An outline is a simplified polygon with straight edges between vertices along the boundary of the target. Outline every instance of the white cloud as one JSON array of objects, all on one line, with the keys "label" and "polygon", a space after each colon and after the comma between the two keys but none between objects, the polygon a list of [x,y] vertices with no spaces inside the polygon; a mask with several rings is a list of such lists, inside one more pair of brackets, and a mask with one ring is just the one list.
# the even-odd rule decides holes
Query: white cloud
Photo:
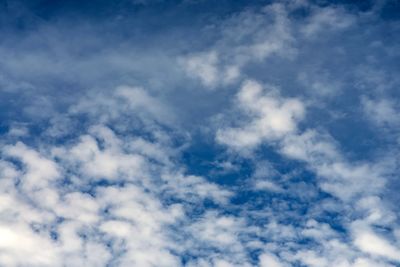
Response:
[{"label": "white cloud", "polygon": [[271,181],[263,180],[259,180],[255,182],[254,187],[255,189],[260,190],[264,190],[274,192],[282,192],[283,190],[280,186],[275,183]]},{"label": "white cloud", "polygon": [[280,267],[287,266],[281,263],[281,262],[276,256],[269,253],[263,253],[259,258],[260,263],[260,267]]},{"label": "white cloud", "polygon": [[[320,181],[320,185],[322,189],[335,195],[344,200],[348,200],[354,197],[358,194],[376,193],[381,191],[387,181],[383,178],[385,171],[382,167],[375,163],[360,162],[348,163],[338,149],[336,144],[329,136],[325,136],[313,130],[309,130],[299,135],[291,135],[286,137],[281,144],[281,150],[284,155],[307,162],[310,166],[320,177],[325,178]],[[369,186],[373,183],[374,187]]]},{"label": "white cloud", "polygon": [[238,150],[243,149],[252,148],[260,144],[265,141],[271,141],[278,140],[288,134],[296,131],[297,127],[297,122],[304,117],[304,105],[300,100],[293,98],[283,98],[278,95],[275,88],[267,88],[269,89],[266,93],[261,84],[254,81],[246,81],[241,88],[237,96],[237,101],[238,107],[242,109],[245,114],[250,116],[250,121],[245,123],[240,127],[229,128],[218,130],[216,138],[217,142],[227,145]]},{"label": "white cloud", "polygon": [[149,92],[140,87],[126,86],[119,86],[110,93],[98,93],[92,92],[69,108],[69,115],[78,115],[87,114],[93,119],[94,123],[104,123],[119,119],[132,114],[131,119],[136,119],[147,125],[157,124],[166,125],[172,124],[175,119],[172,110],[156,97],[149,94]]},{"label": "white cloud", "polygon": [[[134,266],[152,267],[156,266],[171,267],[180,266],[181,260],[177,253],[184,253],[192,247],[177,243],[178,236],[175,228],[182,224],[189,228],[191,223],[186,213],[191,211],[192,205],[203,206],[202,202],[206,200],[221,204],[227,204],[232,193],[208,181],[202,177],[184,174],[184,168],[176,164],[176,149],[169,146],[167,135],[161,131],[151,140],[131,134],[122,136],[99,122],[108,121],[119,117],[118,113],[131,109],[124,104],[132,105],[132,108],[142,110],[138,116],[145,116],[146,120],[153,121],[147,127],[154,130],[155,118],[162,118],[164,112],[156,107],[151,107],[146,111],[147,105],[156,106],[157,101],[140,91],[123,88],[106,99],[98,98],[94,103],[78,104],[71,112],[71,116],[84,113],[92,112],[94,125],[89,127],[68,143],[55,145],[42,143],[40,151],[19,142],[14,145],[3,146],[1,153],[3,159],[0,163],[1,184],[0,197],[0,231],[3,238],[0,242],[0,264],[8,266],[105,266],[112,261],[115,266]],[[123,105],[113,110],[103,110],[101,106],[117,107],[119,97],[123,97]]]},{"label": "white cloud", "polygon": [[211,212],[206,214],[204,218],[199,222],[193,225],[192,226],[192,232],[200,239],[210,243],[218,247],[225,247],[229,248],[234,249],[234,246],[239,244],[237,228],[241,226],[236,225],[242,223],[238,221],[233,217],[223,216],[219,216]]},{"label": "white cloud", "polygon": [[43,235],[34,232],[26,225],[17,224],[9,225],[0,224],[0,265],[14,267],[21,266],[61,266],[61,264],[56,244]]},{"label": "white cloud", "polygon": [[208,182],[203,178],[199,176],[189,175],[183,175],[179,173],[169,173],[171,174],[166,174],[161,177],[166,183],[165,187],[163,187],[166,191],[174,195],[182,198],[189,202],[195,201],[199,199],[210,199],[218,203],[224,204],[228,203],[229,199],[233,194],[232,192],[224,188],[213,183]]},{"label": "white cloud", "polygon": [[[92,177],[96,179],[116,179],[128,176],[141,176],[145,169],[144,159],[139,155],[132,154],[128,155],[124,154],[119,147],[111,146],[101,150],[96,140],[91,136],[87,135],[80,138],[80,142],[67,151],[63,150],[59,151],[55,151],[59,156],[66,154],[72,163],[78,165],[82,172],[87,177]],[[112,141],[109,138],[106,142]]]},{"label": "white cloud", "polygon": [[395,261],[400,262],[400,249],[393,245],[382,237],[368,229],[355,229],[354,244],[361,250],[372,255],[381,256],[389,259]]},{"label": "white cloud", "polygon": [[193,76],[198,77],[202,82],[206,86],[214,86],[218,82],[219,76],[217,65],[218,59],[217,53],[214,51],[208,53],[193,55],[183,60],[184,67],[185,67],[187,72]]},{"label": "white cloud", "polygon": [[[369,259],[367,258],[359,258],[354,261],[354,262],[351,266],[358,267],[394,267],[394,265]],[[350,266],[350,265],[344,265],[346,266]]]},{"label": "white cloud", "polygon": [[[184,251],[191,248],[175,242],[175,224],[183,223],[188,220],[184,206],[178,203],[164,204],[162,194],[166,191],[175,197],[183,199],[190,195],[194,197],[187,203],[198,206],[205,198],[226,204],[230,194],[200,177],[190,176],[186,177],[180,173],[168,173],[169,164],[161,168],[155,173],[157,165],[152,166],[152,172],[132,172],[132,164],[125,164],[124,158],[129,158],[129,152],[122,150],[123,147],[129,148],[129,143],[125,143],[109,128],[94,126],[85,137],[89,143],[85,143],[85,149],[79,149],[77,153],[71,156],[72,151],[83,142],[56,149],[57,163],[44,157],[41,153],[21,143],[3,148],[4,155],[18,159],[26,165],[26,169],[19,171],[13,164],[2,160],[2,190],[0,194],[0,231],[3,237],[0,242],[0,263],[9,266],[62,266],[66,264],[70,266],[105,266],[112,258],[117,266],[137,265],[142,266],[180,266],[180,258],[176,255],[176,251]],[[92,194],[80,192],[95,173],[110,181],[124,177],[125,186],[94,186]],[[236,241],[226,232],[235,223],[234,218],[219,218],[219,227],[214,232],[217,236],[218,244],[227,245],[230,239],[240,245],[240,241]],[[112,153],[111,159],[117,171],[110,171],[100,162],[91,169],[86,166],[88,159],[96,161],[98,153]],[[73,185],[58,186],[66,170],[70,175],[74,173],[79,179],[70,181]],[[24,186],[29,180],[30,186],[23,192],[19,192],[15,182],[18,178]],[[104,143],[103,148],[99,148],[95,136]],[[129,179],[136,176],[141,179]],[[144,165],[150,164],[143,160]],[[40,194],[35,194],[38,189]]]},{"label": "white cloud", "polygon": [[19,123],[12,125],[9,130],[8,133],[9,136],[16,137],[18,138],[19,137],[27,136],[29,134],[29,130],[27,126],[24,124],[17,124]]},{"label": "white cloud", "polygon": [[[80,25],[84,30],[57,28],[57,35],[49,34],[54,28],[26,30],[26,35],[18,42],[12,38],[0,45],[4,73],[0,77],[1,90],[7,92],[3,96],[15,95],[6,106],[17,98],[26,98],[27,106],[17,101],[4,118],[19,119],[20,106],[34,123],[12,123],[0,147],[0,265],[15,267],[77,266],[202,267],[281,267],[301,265],[323,267],[394,267],[399,259],[399,231],[397,213],[386,193],[394,191],[386,185],[389,175],[396,177],[398,164],[395,159],[388,163],[384,157],[371,160],[355,160],[338,142],[325,131],[325,122],[313,121],[316,128],[307,128],[304,106],[317,105],[304,96],[286,97],[298,92],[298,82],[320,96],[334,96],[331,92],[353,83],[352,74],[340,75],[335,70],[339,62],[345,71],[354,67],[350,51],[364,43],[371,49],[381,49],[379,43],[367,44],[383,28],[375,23],[367,34],[351,36],[351,44],[335,40],[335,35],[364,21],[338,5],[319,7],[304,0],[276,2],[261,8],[254,6],[209,20],[204,41],[192,37],[199,29],[191,24],[187,40],[177,42],[168,35],[180,36],[182,28],[174,28],[160,38],[147,37],[157,48],[137,43],[136,34],[130,40],[110,38],[106,44],[96,26]],[[182,76],[182,70],[209,89],[228,88],[246,79],[235,98],[234,107],[218,118],[215,141],[231,149],[226,154],[206,136],[198,136],[199,120],[216,110],[225,110],[232,94],[228,91],[191,92],[192,84]],[[365,97],[362,102],[366,117],[381,128],[398,129],[397,101],[386,98]],[[382,92],[396,84],[385,71],[363,66],[356,71],[364,80],[355,82],[355,89],[366,83]],[[207,144],[201,147],[213,156],[204,166],[197,162],[184,165],[192,152],[187,131],[192,131]],[[354,64],[362,64],[364,55],[368,53],[368,63],[383,63],[367,50],[354,58]],[[180,116],[187,116],[193,129],[180,128]],[[285,87],[285,91],[254,81],[253,77]],[[108,26],[117,25],[128,18],[119,15]],[[146,84],[146,88],[138,86],[111,86],[121,84]],[[351,89],[349,94],[343,90],[343,98],[359,92]],[[269,152],[274,163],[266,168]],[[330,103],[322,102],[320,107],[331,108]],[[199,94],[207,95],[207,100],[197,99]],[[193,107],[199,115],[187,114]],[[192,52],[194,40],[199,50]],[[73,87],[65,95],[64,86]],[[215,40],[208,40],[210,31]],[[160,46],[159,39],[168,44]],[[52,94],[55,87],[61,92]],[[178,105],[167,105],[168,100]]]},{"label": "white cloud", "polygon": [[208,51],[191,54],[180,60],[185,71],[191,76],[200,79],[204,86],[210,88],[214,88],[223,85],[228,85],[238,81],[242,74],[241,68],[252,62],[260,62],[271,56],[277,55],[284,58],[292,58],[296,51],[292,44],[294,40],[291,33],[287,11],[285,6],[281,4],[276,3],[267,6],[257,11],[252,11],[248,10],[233,15],[223,21],[218,29],[220,33],[221,37]]},{"label": "white cloud", "polygon": [[384,99],[374,100],[365,97],[361,99],[365,115],[370,121],[377,125],[381,127],[388,128],[394,127],[396,130],[400,125],[400,120],[398,116],[398,109],[396,104],[393,100],[382,98]]},{"label": "white cloud", "polygon": [[59,177],[60,174],[57,168],[57,166],[54,162],[43,157],[38,153],[34,150],[30,149],[19,141],[16,145],[12,146],[8,146],[4,147],[3,152],[6,156],[13,157],[20,159],[25,165],[26,169],[22,182],[24,189],[31,191],[42,188],[48,186],[50,182]]},{"label": "white cloud", "polygon": [[308,20],[308,23],[301,29],[304,35],[309,38],[314,38],[320,34],[324,31],[331,30],[340,30],[345,29],[351,26],[355,22],[355,18],[345,10],[341,8],[329,7],[319,8],[314,7],[312,10],[312,14]]},{"label": "white cloud", "polygon": [[230,84],[236,80],[240,74],[239,68],[235,65],[227,66],[226,67],[221,64],[219,54],[215,51],[211,51],[209,52],[199,53],[190,55],[180,60],[187,73],[191,76],[199,79],[205,87],[214,88],[219,85],[225,85]]},{"label": "white cloud", "polygon": [[[361,217],[365,225],[379,225],[390,228],[393,224],[395,217],[388,206],[383,205],[378,196],[382,194],[387,180],[388,166],[385,160],[376,162],[349,161],[340,150],[338,144],[331,136],[312,129],[301,132],[297,130],[297,123],[304,115],[304,105],[296,99],[286,99],[279,96],[276,92],[267,94],[263,93],[261,85],[254,82],[248,82],[242,87],[237,95],[237,102],[240,112],[244,113],[245,117],[237,122],[239,126],[217,130],[216,141],[235,149],[239,154],[246,155],[246,149],[256,147],[266,141],[283,154],[290,159],[296,159],[306,163],[307,168],[316,174],[319,188],[339,199],[339,203]],[[361,266],[375,263],[381,266],[391,266],[386,262],[399,259],[396,255],[400,255],[396,246],[374,234],[357,231],[351,226],[345,226],[350,233],[355,232],[355,244],[361,250],[375,256],[380,256],[381,259],[360,258],[360,252],[351,248],[351,244],[341,241],[339,233],[326,224],[310,220],[307,224],[299,229],[286,227],[271,221],[268,226],[269,232],[268,236],[269,240],[274,240],[274,234],[278,234],[281,239],[285,236],[290,240],[294,240],[299,232],[304,237],[313,240],[323,246],[318,248],[300,249],[293,253],[286,252],[284,259],[290,262],[299,261],[308,266],[352,266],[356,264]],[[276,188],[267,180],[258,182],[269,188]],[[280,119],[276,122],[271,117]]]}]

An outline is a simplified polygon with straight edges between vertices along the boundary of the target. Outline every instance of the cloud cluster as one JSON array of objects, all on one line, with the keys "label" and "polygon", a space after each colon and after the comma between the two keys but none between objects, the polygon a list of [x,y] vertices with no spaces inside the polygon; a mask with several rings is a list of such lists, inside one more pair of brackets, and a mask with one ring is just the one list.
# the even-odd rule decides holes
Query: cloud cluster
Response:
[{"label": "cloud cluster", "polygon": [[54,5],[40,1],[0,1],[0,32],[4,37],[0,43],[0,211],[0,266],[15,267],[75,266],[204,267],[282,267],[299,266],[322,267],[395,267],[400,265],[400,230],[398,200],[399,140],[398,97],[399,19],[390,12],[397,6],[390,0],[370,4],[332,3],[309,1],[238,2],[222,1],[218,5],[205,1],[99,1],[88,10],[76,3]]},{"label": "cloud cluster", "polygon": [[268,93],[264,95],[262,86],[254,81],[246,81],[241,88],[237,95],[237,104],[250,118],[250,122],[238,128],[230,128],[219,130],[216,137],[217,141],[239,149],[249,147],[253,147],[258,145],[264,140],[274,140],[279,139],[288,134],[296,131],[298,121],[302,119],[304,115],[304,105],[299,99],[283,99],[276,94],[276,89],[270,87]]},{"label": "cloud cluster", "polygon": [[249,63],[262,61],[274,54],[284,57],[290,57],[296,51],[292,46],[293,38],[290,31],[286,8],[281,4],[275,3],[264,7],[260,12],[245,11],[225,21],[219,28],[221,38],[210,51],[191,54],[181,59],[181,63],[186,72],[191,76],[199,79],[204,86],[211,88],[228,85],[236,81],[242,75],[241,69]]},{"label": "cloud cluster", "polygon": [[[99,102],[92,102],[87,111],[96,112],[98,124],[89,127],[86,133],[77,136],[71,143],[51,146],[44,143],[41,152],[20,142],[2,148],[2,188],[1,229],[2,237],[0,259],[1,265],[12,266],[105,266],[110,263],[119,266],[180,266],[182,260],[176,255],[190,249],[178,242],[184,236],[178,236],[179,227],[184,227],[189,221],[192,205],[201,205],[206,200],[224,204],[232,193],[200,177],[185,175],[184,170],[172,163],[173,159],[165,143],[149,142],[139,136],[131,135],[118,136],[115,131],[104,124],[115,118],[97,111],[106,100],[111,111],[118,111],[116,100],[123,95],[131,105],[142,110],[153,99],[142,94],[134,88],[124,88],[122,95],[120,89],[112,96]],[[74,117],[77,112],[83,112],[87,100],[83,100],[70,110]],[[137,114],[132,116],[149,118],[147,113],[152,114],[156,107],[150,105],[144,115]]]}]

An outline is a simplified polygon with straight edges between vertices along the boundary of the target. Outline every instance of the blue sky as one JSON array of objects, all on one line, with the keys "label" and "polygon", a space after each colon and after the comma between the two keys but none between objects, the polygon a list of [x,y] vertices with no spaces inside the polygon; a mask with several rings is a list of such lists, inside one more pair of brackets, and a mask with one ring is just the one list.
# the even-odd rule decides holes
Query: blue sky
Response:
[{"label": "blue sky", "polygon": [[363,1],[270,1],[144,0],[90,1],[0,0],[0,266],[13,267],[77,266],[200,267],[288,267],[292,266],[329,267],[400,267],[399,169],[400,87],[400,4],[397,0]]}]

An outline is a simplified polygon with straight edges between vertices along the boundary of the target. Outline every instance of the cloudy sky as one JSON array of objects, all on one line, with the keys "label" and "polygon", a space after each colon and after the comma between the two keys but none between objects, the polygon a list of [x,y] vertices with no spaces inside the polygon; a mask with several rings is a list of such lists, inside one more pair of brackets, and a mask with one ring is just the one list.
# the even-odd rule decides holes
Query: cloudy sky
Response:
[{"label": "cloudy sky", "polygon": [[400,2],[396,0],[346,1],[342,0],[283,0],[279,1],[243,0],[96,0],[92,1],[0,0],[0,267],[251,267],[400,267],[400,261],[400,15]]}]

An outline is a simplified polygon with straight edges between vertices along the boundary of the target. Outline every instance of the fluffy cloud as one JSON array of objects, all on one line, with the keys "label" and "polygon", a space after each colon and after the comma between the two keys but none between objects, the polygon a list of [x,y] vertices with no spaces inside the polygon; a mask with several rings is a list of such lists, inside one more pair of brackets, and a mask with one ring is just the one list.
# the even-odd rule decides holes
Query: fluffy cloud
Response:
[{"label": "fluffy cloud", "polygon": [[277,257],[271,254],[265,253],[260,256],[260,267],[279,267],[284,266]]},{"label": "fluffy cloud", "polygon": [[[111,263],[117,266],[137,265],[144,266],[180,266],[182,260],[175,254],[190,248],[175,243],[179,238],[175,229],[180,224],[188,224],[191,205],[201,205],[205,199],[219,203],[228,203],[231,193],[199,176],[184,175],[181,168],[172,164],[173,150],[165,147],[166,143],[149,142],[133,135],[121,137],[112,129],[101,124],[95,124],[69,144],[51,146],[44,144],[41,152],[20,142],[3,147],[2,175],[1,210],[1,231],[3,238],[0,244],[0,263],[9,266],[62,266],[66,264],[70,266],[104,266]],[[125,96],[133,97],[129,103],[133,108],[144,107],[153,101],[134,90],[134,95],[122,90]],[[147,120],[157,118],[159,113],[154,111],[155,107],[149,106],[150,111],[144,111],[137,116],[142,116]],[[117,111],[116,101],[120,96],[118,89],[117,94],[106,100],[112,110]],[[86,110],[93,112],[90,108],[95,107],[99,116],[103,113],[98,108],[104,103],[105,98]],[[81,103],[71,110],[72,116],[76,116],[77,112],[83,112]],[[115,120],[114,116],[100,116],[97,121]]]},{"label": "fluffy cloud", "polygon": [[396,261],[400,261],[399,250],[394,246],[384,239],[373,233],[368,231],[361,231],[356,234],[355,241],[356,246],[365,252],[374,255],[382,256],[390,259]]},{"label": "fluffy cloud", "polygon": [[[310,129],[302,132],[298,130],[297,123],[304,115],[304,105],[299,100],[280,97],[278,93],[262,94],[262,88],[260,84],[253,82],[246,82],[237,95],[237,106],[243,114],[244,119],[240,119],[239,127],[225,129],[217,131],[216,136],[217,141],[233,149],[238,153],[248,157],[247,149],[256,147],[266,143],[278,150],[283,156],[304,162],[317,176],[319,188],[339,199],[344,206],[357,201],[358,206],[351,208],[346,212],[358,214],[360,223],[353,222],[345,226],[347,231],[354,236],[354,243],[357,248],[371,255],[377,255],[389,260],[397,261],[398,248],[395,244],[380,237],[373,230],[363,231],[365,227],[372,230],[376,225],[387,226],[392,225],[395,217],[388,206],[384,205],[379,197],[385,189],[388,178],[387,162],[349,162],[340,150],[337,143],[330,135],[321,133],[316,130]],[[356,259],[357,252],[351,249],[351,245],[340,241],[340,234],[335,231],[328,225],[309,220],[302,230],[296,229],[291,230],[296,233],[300,232],[303,237],[323,245],[323,249],[302,249],[293,254],[289,253],[285,259],[290,261],[297,260],[308,266],[329,266],[334,258],[335,266],[352,266],[352,264],[373,264],[367,259]],[[257,179],[256,189],[266,188],[271,192],[285,192],[269,180],[271,178],[264,174],[263,179]],[[278,259],[267,255],[263,261],[280,266]],[[336,256],[343,255],[342,259]],[[293,236],[288,235],[291,240]],[[382,262],[382,266],[387,266]]]},{"label": "fluffy cloud", "polygon": [[296,131],[297,127],[297,122],[303,118],[304,114],[304,105],[299,99],[282,98],[276,94],[276,89],[270,88],[265,94],[261,85],[254,81],[246,81],[241,88],[237,96],[237,101],[238,107],[242,109],[250,118],[250,122],[239,128],[229,128],[218,131],[216,138],[218,142],[234,147],[238,149],[245,148],[251,148],[263,142],[263,140],[274,140],[279,139],[292,132]]},{"label": "fluffy cloud", "polygon": [[113,2],[101,1],[89,9],[83,4],[44,4],[40,1],[2,2],[0,10],[0,57],[0,120],[0,266],[60,266],[267,267],[311,266],[322,267],[396,267],[400,261],[398,190],[398,88],[398,18],[392,14],[393,0],[374,3],[328,3],[305,1],[276,1],[272,3],[222,1],[217,5],[207,1],[121,1]]}]

